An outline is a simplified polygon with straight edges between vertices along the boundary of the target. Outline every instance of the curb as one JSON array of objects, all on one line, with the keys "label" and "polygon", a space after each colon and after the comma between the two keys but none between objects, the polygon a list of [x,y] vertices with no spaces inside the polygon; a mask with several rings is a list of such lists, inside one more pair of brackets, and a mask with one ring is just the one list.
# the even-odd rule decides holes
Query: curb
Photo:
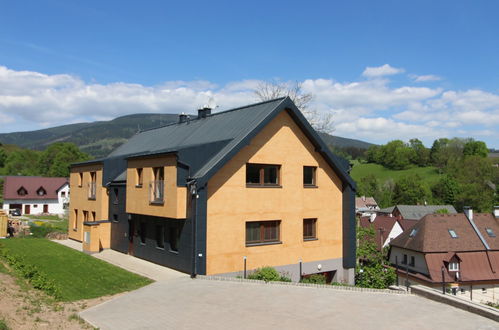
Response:
[{"label": "curb", "polygon": [[421,286],[417,285],[418,286],[411,286],[411,290],[415,295],[452,306],[490,319],[499,322],[499,311],[487,306],[482,306],[476,303],[472,302],[464,301],[451,295],[438,293],[430,289],[425,288]]},{"label": "curb", "polygon": [[274,281],[266,282],[262,280],[247,279],[230,277],[218,276],[213,276],[197,275],[196,279],[206,280],[223,281],[245,283],[261,284],[286,286],[303,287],[317,288],[324,289],[329,289],[343,291],[349,291],[362,292],[373,293],[394,294],[398,294],[407,295],[411,293],[404,290],[402,291],[397,290],[381,289],[364,288],[349,286],[345,286],[322,284],[303,283],[291,282],[286,282]]}]

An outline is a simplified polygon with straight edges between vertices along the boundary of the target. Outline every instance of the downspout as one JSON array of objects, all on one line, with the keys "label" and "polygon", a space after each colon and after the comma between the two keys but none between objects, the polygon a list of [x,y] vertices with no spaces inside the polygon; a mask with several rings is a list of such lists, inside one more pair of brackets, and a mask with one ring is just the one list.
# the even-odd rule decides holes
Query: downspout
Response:
[{"label": "downspout", "polygon": [[192,239],[191,243],[192,247],[192,251],[191,274],[191,278],[195,278],[197,275],[197,257],[196,253],[197,247],[196,248],[197,234],[196,229],[198,209],[197,196],[197,184],[196,180],[191,180],[187,183],[191,201],[191,223]]}]

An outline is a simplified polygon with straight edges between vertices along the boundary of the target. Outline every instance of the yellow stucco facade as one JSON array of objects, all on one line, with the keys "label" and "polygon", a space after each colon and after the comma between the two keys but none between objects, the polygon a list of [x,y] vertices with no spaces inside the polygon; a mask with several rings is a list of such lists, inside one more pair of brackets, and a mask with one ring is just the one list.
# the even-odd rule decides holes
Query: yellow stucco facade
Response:
[{"label": "yellow stucco facade", "polygon": [[[126,213],[130,213],[179,219],[186,219],[186,211],[187,191],[186,187],[177,187],[177,160],[175,154],[153,158],[132,159],[128,161],[127,176]],[[155,182],[154,169],[163,168],[164,178],[164,193],[163,202],[159,203],[151,202],[151,185],[154,180]],[[140,168],[142,177],[140,186],[138,170]]]},{"label": "yellow stucco facade", "polygon": [[[81,166],[72,166],[70,176],[70,188],[71,192],[69,216],[69,223],[68,234],[69,238],[79,241],[83,241],[83,223],[86,217],[88,221],[108,220],[108,196],[106,187],[102,186],[102,164],[90,164]],[[95,182],[95,194],[91,194],[92,187],[92,182]]]},{"label": "yellow stucco facade", "polygon": [[[240,271],[243,267],[243,257],[247,256],[247,268],[252,269],[264,266],[277,266],[297,263],[300,259],[305,262],[329,259],[342,258],[342,182],[325,160],[314,148],[312,144],[286,111],[283,111],[273,120],[245,147],[208,181],[207,220],[207,275]],[[247,246],[245,241],[246,221],[280,220],[280,244]],[[280,164],[280,187],[246,187],[246,163],[269,164]],[[307,218],[317,218],[317,240],[305,241],[303,237],[303,220]],[[303,166],[316,166],[316,188],[304,187],[303,180]]]}]

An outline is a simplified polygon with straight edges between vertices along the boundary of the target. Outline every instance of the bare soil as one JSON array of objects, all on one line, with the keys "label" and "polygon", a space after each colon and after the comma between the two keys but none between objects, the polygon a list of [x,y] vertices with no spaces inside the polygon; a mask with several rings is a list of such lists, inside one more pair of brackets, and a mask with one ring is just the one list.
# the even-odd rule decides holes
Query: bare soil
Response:
[{"label": "bare soil", "polygon": [[0,319],[4,320],[10,329],[94,329],[77,315],[79,312],[85,309],[103,302],[110,299],[111,296],[102,297],[94,299],[71,302],[57,302],[52,298],[40,291],[32,288],[22,280],[8,274],[0,273]]}]

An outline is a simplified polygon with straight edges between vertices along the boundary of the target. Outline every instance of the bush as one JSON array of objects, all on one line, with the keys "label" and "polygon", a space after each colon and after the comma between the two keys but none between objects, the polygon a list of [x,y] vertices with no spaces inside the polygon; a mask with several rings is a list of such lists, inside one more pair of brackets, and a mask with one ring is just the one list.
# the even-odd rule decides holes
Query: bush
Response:
[{"label": "bush", "polygon": [[312,274],[312,275],[302,278],[300,282],[303,283],[322,284],[326,284],[326,276],[322,274]]},{"label": "bush", "polygon": [[4,320],[0,319],[0,330],[9,330],[9,328],[5,322]]},{"label": "bush", "polygon": [[57,299],[60,298],[60,290],[54,281],[48,279],[46,275],[42,272],[35,266],[31,264],[26,263],[23,257],[10,254],[7,249],[1,249],[0,254],[15,271],[29,282],[35,288],[43,291]]},{"label": "bush", "polygon": [[256,270],[250,274],[248,275],[248,279],[264,280],[265,282],[274,281],[291,282],[291,279],[288,277],[280,274],[277,270],[272,267],[264,267]]}]

